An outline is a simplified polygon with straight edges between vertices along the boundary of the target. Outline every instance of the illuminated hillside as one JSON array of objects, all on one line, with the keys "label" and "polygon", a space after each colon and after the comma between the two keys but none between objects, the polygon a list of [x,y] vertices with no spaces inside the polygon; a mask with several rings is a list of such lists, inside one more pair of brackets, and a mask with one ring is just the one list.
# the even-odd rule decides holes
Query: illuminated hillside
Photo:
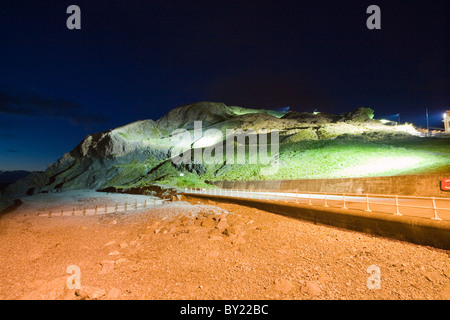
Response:
[{"label": "illuminated hillside", "polygon": [[[313,113],[284,112],[227,106],[222,103],[203,102],[176,108],[157,121],[149,120],[138,121],[106,132],[89,135],[73,150],[65,155],[43,173],[35,173],[7,188],[6,195],[32,194],[57,190],[143,187],[154,184],[178,186],[207,186],[206,181],[231,180],[248,180],[336,178],[446,172],[450,171],[450,143],[448,139],[422,138],[417,136],[417,132],[412,125],[386,125],[381,121],[373,119],[373,110],[362,108],[340,115]],[[244,132],[248,140],[238,141],[233,139],[233,150],[245,144],[245,163],[230,161],[225,155],[216,154],[219,147],[226,151],[228,132]],[[269,133],[278,132],[277,141],[261,142],[261,135],[250,143],[250,130],[254,130],[254,135],[263,132]],[[270,161],[250,163],[250,157],[263,158],[259,148],[267,146]],[[190,155],[179,163],[173,160],[175,147]],[[209,163],[203,155],[214,148],[215,161]],[[189,140],[182,142],[177,139],[178,134],[187,136]],[[204,157],[194,162],[194,154],[199,154]],[[217,135],[207,135],[214,131]],[[279,143],[273,148],[272,143]]]}]

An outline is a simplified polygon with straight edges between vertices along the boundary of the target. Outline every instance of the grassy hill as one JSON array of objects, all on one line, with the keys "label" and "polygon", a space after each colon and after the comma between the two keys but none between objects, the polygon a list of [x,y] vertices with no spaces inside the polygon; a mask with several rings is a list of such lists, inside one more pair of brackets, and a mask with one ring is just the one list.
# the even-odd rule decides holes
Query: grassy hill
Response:
[{"label": "grassy hill", "polygon": [[396,136],[379,133],[375,136],[366,134],[344,135],[333,139],[319,140],[308,140],[282,143],[280,147],[279,167],[277,172],[270,176],[260,174],[260,169],[266,166],[256,164],[208,166],[206,172],[201,174],[195,174],[185,171],[183,177],[179,177],[179,172],[175,171],[160,180],[163,184],[192,187],[199,186],[206,187],[204,181],[214,181],[292,179],[338,178],[405,175],[403,174],[421,174],[450,172],[450,143],[449,139],[425,138],[404,135]]},{"label": "grassy hill", "polygon": [[[421,138],[412,124],[387,125],[382,121],[374,119],[373,109],[361,108],[342,114],[284,112],[228,106],[221,103],[204,102],[176,108],[157,121],[149,120],[138,121],[106,132],[89,135],[75,148],[42,173],[35,173],[7,188],[4,194],[32,194],[57,190],[120,188],[143,187],[154,185],[185,187],[209,187],[207,181],[334,178],[401,175],[450,172],[450,139]],[[250,143],[233,140],[232,145],[235,150],[245,144],[245,163],[234,163],[223,154],[217,153],[220,146],[224,147],[231,136],[227,130],[279,132],[277,149],[273,146],[270,163],[249,163],[249,159],[254,156],[261,160],[263,155],[258,149],[265,146],[259,139]],[[205,161],[193,162],[195,152],[206,153],[214,149],[215,161],[209,164]],[[180,147],[192,155],[179,163],[172,160],[173,151]],[[196,133],[196,125],[201,121],[202,128],[200,136]],[[182,143],[175,138],[184,135],[190,138]],[[214,130],[220,136],[207,136],[206,131]],[[268,139],[268,147],[274,141]],[[256,151],[248,152],[254,146]]]}]

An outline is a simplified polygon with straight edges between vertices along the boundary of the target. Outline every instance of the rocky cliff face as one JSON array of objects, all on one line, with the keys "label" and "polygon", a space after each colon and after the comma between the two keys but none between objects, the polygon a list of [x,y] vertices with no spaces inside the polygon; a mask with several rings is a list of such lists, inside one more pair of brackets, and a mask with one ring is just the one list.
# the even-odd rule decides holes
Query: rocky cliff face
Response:
[{"label": "rocky cliff face", "polygon": [[[309,129],[309,136],[321,137],[315,134],[324,123],[329,126],[340,121],[351,121],[349,113],[343,116],[300,113],[283,113],[272,111],[227,106],[222,103],[202,102],[176,108],[157,121],[149,120],[138,121],[109,131],[89,135],[75,148],[49,167],[45,172],[36,172],[9,186],[4,192],[4,197],[16,197],[44,192],[56,192],[62,190],[85,189],[100,189],[110,187],[122,187],[151,184],[166,179],[168,175],[177,176],[181,172],[186,170],[195,174],[206,171],[202,164],[174,165],[169,157],[174,144],[172,134],[175,129],[193,130],[194,121],[202,121],[203,130],[210,128],[229,129],[279,129],[282,139],[295,136],[296,141],[303,138],[302,130]],[[373,127],[382,126],[379,122],[361,118],[361,112],[357,112],[359,122],[368,121]],[[216,172],[224,171],[219,167]]]}]

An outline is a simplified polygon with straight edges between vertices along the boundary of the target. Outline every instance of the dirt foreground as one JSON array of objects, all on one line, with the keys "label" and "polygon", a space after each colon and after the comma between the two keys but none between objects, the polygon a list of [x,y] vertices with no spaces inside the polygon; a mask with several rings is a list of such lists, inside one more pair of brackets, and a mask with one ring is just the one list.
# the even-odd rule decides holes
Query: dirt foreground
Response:
[{"label": "dirt foreground", "polygon": [[[449,252],[432,248],[314,224],[239,205],[190,200],[168,203],[145,211],[88,216],[59,216],[43,217],[25,206],[0,217],[0,299],[233,299],[412,299],[450,299],[450,259]],[[79,266],[81,289],[68,289],[66,280],[73,275],[66,272],[69,266]],[[369,267],[379,269],[379,278],[367,272]]]}]

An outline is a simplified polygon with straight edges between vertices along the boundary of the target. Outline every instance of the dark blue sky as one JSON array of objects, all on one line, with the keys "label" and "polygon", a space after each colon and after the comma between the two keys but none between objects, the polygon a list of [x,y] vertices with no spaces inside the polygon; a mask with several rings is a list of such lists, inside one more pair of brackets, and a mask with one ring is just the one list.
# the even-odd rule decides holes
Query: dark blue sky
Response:
[{"label": "dark blue sky", "polygon": [[[87,134],[102,131],[141,119],[157,119],[176,106],[199,101],[216,101],[238,106],[273,108],[288,106],[297,111],[319,110],[337,113],[346,112],[361,106],[374,108],[376,118],[400,113],[402,121],[425,125],[425,108],[429,109],[431,126],[441,126],[439,118],[446,109],[450,109],[450,6],[448,1],[363,1],[296,0],[290,1],[200,1],[121,1],[107,0],[39,1],[3,0],[0,4],[0,170],[24,169],[41,170],[75,147]],[[73,3],[81,8],[81,30],[67,30],[66,25],[66,8]],[[382,30],[366,29],[366,8],[372,4],[380,5]]]}]

